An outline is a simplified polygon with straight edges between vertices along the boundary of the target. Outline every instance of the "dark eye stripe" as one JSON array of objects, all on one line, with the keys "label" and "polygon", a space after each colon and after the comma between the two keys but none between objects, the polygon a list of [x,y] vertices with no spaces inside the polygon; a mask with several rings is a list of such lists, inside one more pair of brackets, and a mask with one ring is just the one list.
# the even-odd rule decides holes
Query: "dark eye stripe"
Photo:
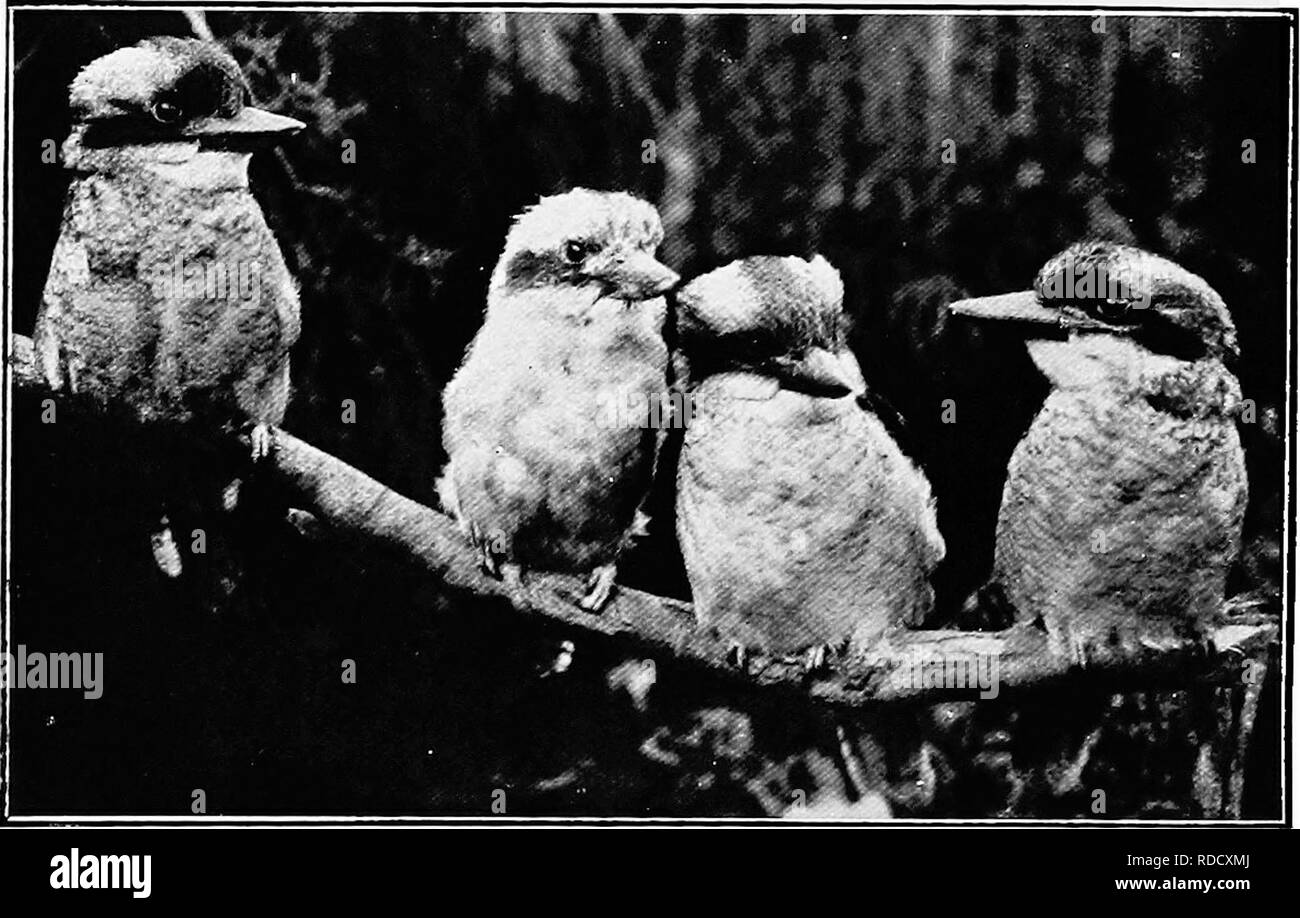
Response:
[{"label": "dark eye stripe", "polygon": [[567,261],[560,253],[553,251],[540,252],[524,251],[514,255],[506,265],[505,274],[505,285],[515,289],[520,289],[572,282],[580,276],[576,264]]}]

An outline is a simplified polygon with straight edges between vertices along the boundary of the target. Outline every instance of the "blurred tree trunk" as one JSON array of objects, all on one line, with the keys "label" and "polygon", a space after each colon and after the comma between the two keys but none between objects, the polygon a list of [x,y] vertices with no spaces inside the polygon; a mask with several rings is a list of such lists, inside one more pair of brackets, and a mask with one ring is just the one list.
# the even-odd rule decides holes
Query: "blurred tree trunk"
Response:
[{"label": "blurred tree trunk", "polygon": [[927,146],[930,151],[938,151],[945,139],[953,138],[956,126],[952,120],[951,83],[956,48],[954,16],[942,15],[929,20],[932,33],[932,47],[925,59],[927,69],[929,104],[927,108]]},{"label": "blurred tree trunk", "polygon": [[695,253],[689,230],[694,212],[695,196],[700,174],[699,152],[702,141],[700,134],[700,115],[695,102],[696,94],[693,81],[705,24],[701,16],[690,15],[683,18],[682,55],[676,74],[675,97],[676,108],[656,125],[659,142],[659,154],[664,172],[664,184],[660,207],[665,232],[664,255],[669,264],[683,265],[689,262]]},{"label": "blurred tree trunk", "polygon": [[694,254],[690,231],[700,170],[699,158],[701,118],[695,100],[696,93],[693,80],[706,24],[703,17],[692,15],[682,16],[682,53],[675,72],[673,109],[669,110],[656,94],[639,49],[629,38],[614,14],[599,14],[604,62],[612,81],[624,83],[649,114],[654,128],[654,160],[662,165],[664,181],[659,208],[664,227],[663,253],[667,263],[681,266]]}]

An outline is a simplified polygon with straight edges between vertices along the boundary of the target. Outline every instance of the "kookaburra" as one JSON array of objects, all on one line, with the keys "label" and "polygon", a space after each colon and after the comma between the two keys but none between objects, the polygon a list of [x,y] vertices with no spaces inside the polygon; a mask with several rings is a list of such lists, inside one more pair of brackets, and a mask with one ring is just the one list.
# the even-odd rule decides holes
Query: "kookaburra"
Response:
[{"label": "kookaburra", "polygon": [[1222,299],[1204,280],[1168,260],[1134,248],[1104,243],[1081,243],[1068,248],[1042,267],[1031,291],[952,303],[954,314],[1020,324],[1027,338],[1030,356],[1054,388],[1010,460],[997,527],[994,575],[1021,616],[1041,618],[1056,651],[1084,664],[1092,647],[1114,642],[1126,646],[1161,645],[1199,635],[1223,602],[1228,569],[1237,554],[1247,497],[1246,467],[1235,422],[1241,406],[1240,384],[1226,366],[1238,353],[1234,324]]},{"label": "kookaburra", "polygon": [[[63,166],[72,173],[60,235],[55,247],[33,337],[39,367],[50,387],[126,407],[151,433],[163,427],[179,436],[177,443],[208,440],[252,424],[254,458],[266,453],[269,427],[282,421],[289,396],[289,353],[300,328],[298,291],[249,185],[248,168],[252,150],[302,129],[302,122],[250,107],[248,87],[235,60],[219,44],[160,36],[107,54],[83,68],[71,84],[69,98],[73,128],[62,149]],[[179,557],[165,522],[153,534],[155,556],[164,572],[179,574]],[[170,477],[184,481],[185,469],[168,469]],[[164,466],[173,457],[157,455],[148,458]]]},{"label": "kookaburra", "polygon": [[444,445],[450,460],[437,486],[442,500],[478,547],[486,569],[514,576],[523,568],[591,574],[583,607],[598,610],[609,597],[616,573],[615,563],[651,480],[658,432],[630,411],[610,410],[622,406],[646,406],[666,390],[667,352],[662,333],[666,307],[663,297],[679,277],[654,257],[663,235],[659,217],[653,206],[628,194],[576,189],[541,201],[516,217],[490,282],[484,323],[444,393]]},{"label": "kookaburra", "polygon": [[945,552],[927,479],[900,449],[878,417],[864,406],[866,388],[858,362],[847,344],[842,282],[837,271],[820,255],[814,259],[759,257],[740,260],[689,282],[677,295],[680,337],[689,368],[692,412],[678,466],[677,528],[697,616],[741,651],[755,650],[766,657],[801,656],[811,668],[820,664],[829,648],[868,647],[892,627],[923,622],[934,600],[929,578]]}]

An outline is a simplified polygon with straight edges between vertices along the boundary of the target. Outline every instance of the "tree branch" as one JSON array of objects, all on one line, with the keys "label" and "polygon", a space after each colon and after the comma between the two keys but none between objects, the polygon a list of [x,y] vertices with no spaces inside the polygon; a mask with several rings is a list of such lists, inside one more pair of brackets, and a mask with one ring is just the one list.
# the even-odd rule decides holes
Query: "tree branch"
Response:
[{"label": "tree branch", "polygon": [[665,114],[664,106],[654,92],[651,79],[637,48],[627,36],[613,13],[600,13],[597,17],[604,42],[606,66],[620,73],[633,94],[647,109],[656,127],[662,122]]},{"label": "tree branch", "polygon": [[208,41],[214,41],[214,35],[210,27],[207,22],[205,12],[201,10],[191,9],[182,11],[195,35],[199,38]]},{"label": "tree branch", "polygon": [[[1243,658],[1263,658],[1280,637],[1276,618],[1266,614],[1227,615],[1215,628],[1208,646],[1165,634],[1159,648],[1135,653],[1120,647],[1092,646],[1086,670],[1049,650],[1045,633],[1031,625],[1018,625],[1002,632],[899,631],[877,645],[830,661],[828,671],[811,678],[798,660],[775,660],[740,672],[728,660],[730,645],[715,629],[697,624],[689,604],[622,587],[599,615],[586,612],[575,604],[585,590],[580,578],[556,574],[529,574],[521,587],[493,579],[481,572],[476,553],[449,517],[399,494],[373,478],[284,431],[277,431],[270,467],[291,498],[335,532],[386,549],[440,579],[451,591],[475,597],[498,597],[520,613],[540,616],[576,629],[613,638],[760,685],[783,686],[829,704],[854,707],[902,699],[971,698],[976,688],[939,688],[927,678],[934,665],[979,661],[986,669],[993,661],[998,691],[1015,691],[1079,678],[1096,690],[1186,685],[1193,678],[1240,681]],[[34,367],[31,340],[14,335],[9,361],[19,390],[49,392]]]}]

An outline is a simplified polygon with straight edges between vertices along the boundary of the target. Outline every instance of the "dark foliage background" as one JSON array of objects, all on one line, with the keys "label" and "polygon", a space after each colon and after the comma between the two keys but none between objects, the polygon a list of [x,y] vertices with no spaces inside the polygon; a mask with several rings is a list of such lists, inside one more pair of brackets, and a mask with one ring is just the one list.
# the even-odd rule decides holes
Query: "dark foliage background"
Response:
[{"label": "dark foliage background", "polygon": [[[1252,478],[1247,543],[1233,589],[1279,597],[1285,340],[1287,22],[1278,18],[808,15],[800,32],[790,16],[210,13],[202,22],[174,13],[19,12],[14,20],[14,330],[29,334],[58,227],[67,174],[39,160],[42,140],[67,136],[66,85],[94,57],[147,36],[210,30],[244,65],[260,105],[308,122],[305,134],[254,160],[254,186],[302,290],[304,333],[294,357],[295,396],[286,427],[426,504],[441,464],[439,395],[480,322],[486,282],[512,215],[541,195],[579,185],[633,190],[658,203],[666,226],[665,260],[688,276],[746,254],[823,252],[843,274],[866,378],[905,416],[909,446],[933,480],[950,557],[938,583],[946,620],[987,571],[1005,462],[1045,392],[1018,342],[949,322],[942,306],[956,295],[1024,288],[1047,256],[1085,235],[1136,243],[1173,258],[1210,280],[1234,311],[1244,356],[1236,369],[1259,422],[1241,427]],[[661,663],[654,716],[636,710],[604,680],[619,652],[593,644],[564,678],[536,680],[540,648],[561,637],[492,609],[449,613],[433,586],[375,556],[279,535],[254,602],[215,611],[153,578],[137,532],[115,501],[110,449],[95,463],[25,418],[21,399],[14,408],[14,641],[49,647],[105,646],[117,653],[118,690],[93,706],[29,694],[15,701],[14,799],[29,810],[187,811],[191,787],[214,787],[225,811],[485,812],[491,788],[510,788],[513,812],[764,812],[761,793],[834,784],[827,725],[782,703],[739,698]],[[1046,696],[1014,707],[912,709],[862,727],[891,738],[870,755],[900,787],[928,768],[938,790],[903,812],[1085,814],[1088,795],[1048,783],[1041,762],[1070,755],[1100,717],[1109,726],[1081,787],[1113,787],[1127,814],[1188,815],[1196,730],[1178,703]],[[669,593],[683,590],[663,524],[659,543],[627,578]],[[365,663],[357,687],[336,685],[342,657]],[[721,727],[700,728],[699,709],[730,710]],[[958,424],[940,424],[941,400],[956,400]],[[356,400],[357,423],[341,424],[342,399]],[[940,159],[947,140],[956,141],[957,163]],[[1256,162],[1242,162],[1244,140],[1255,141]]]}]

